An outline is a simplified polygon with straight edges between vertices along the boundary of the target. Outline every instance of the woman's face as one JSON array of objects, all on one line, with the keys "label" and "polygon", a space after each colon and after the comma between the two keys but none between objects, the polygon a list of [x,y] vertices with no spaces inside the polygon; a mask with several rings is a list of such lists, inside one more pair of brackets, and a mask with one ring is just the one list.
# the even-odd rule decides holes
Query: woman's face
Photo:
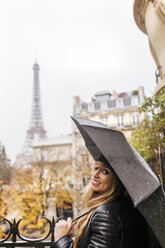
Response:
[{"label": "woman's face", "polygon": [[114,175],[113,177],[113,175],[109,168],[108,168],[101,162],[95,162],[95,164],[91,172],[91,186],[92,188],[95,192],[104,193],[110,189],[112,185]]}]

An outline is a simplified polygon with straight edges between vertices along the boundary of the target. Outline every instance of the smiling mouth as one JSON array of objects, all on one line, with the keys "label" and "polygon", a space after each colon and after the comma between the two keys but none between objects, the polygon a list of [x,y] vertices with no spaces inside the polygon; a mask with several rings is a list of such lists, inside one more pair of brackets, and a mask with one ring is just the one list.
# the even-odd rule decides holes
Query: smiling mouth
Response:
[{"label": "smiling mouth", "polygon": [[94,186],[98,186],[102,183],[96,181],[93,179],[92,178],[91,184]]}]

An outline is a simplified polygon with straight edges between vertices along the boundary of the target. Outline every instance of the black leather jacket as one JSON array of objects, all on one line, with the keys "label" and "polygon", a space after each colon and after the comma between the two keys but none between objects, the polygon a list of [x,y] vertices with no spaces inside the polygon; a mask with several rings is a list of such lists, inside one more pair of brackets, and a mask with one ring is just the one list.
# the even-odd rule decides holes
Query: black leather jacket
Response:
[{"label": "black leather jacket", "polygon": [[[94,248],[98,247],[103,248],[149,248],[147,228],[145,221],[139,212],[134,208],[133,208],[132,204],[120,197],[113,201],[100,206],[96,209],[92,215],[82,236],[82,238],[79,242],[77,248]],[[71,236],[65,236],[55,242],[52,246],[52,248],[73,248],[73,242]]]}]

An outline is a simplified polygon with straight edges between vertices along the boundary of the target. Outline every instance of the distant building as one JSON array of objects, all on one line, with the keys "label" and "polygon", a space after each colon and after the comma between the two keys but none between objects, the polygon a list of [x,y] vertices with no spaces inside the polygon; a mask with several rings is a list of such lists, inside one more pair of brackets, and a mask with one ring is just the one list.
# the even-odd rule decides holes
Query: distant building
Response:
[{"label": "distant building", "polygon": [[85,118],[104,123],[109,127],[123,132],[128,138],[131,136],[131,131],[134,130],[137,125],[142,121],[144,117],[144,113],[139,113],[139,109],[144,102],[145,98],[144,91],[143,87],[139,87],[139,89],[131,92],[127,92],[117,93],[114,90],[112,94],[108,91],[97,92],[89,103],[85,102],[81,100],[79,96],[74,97],[73,114],[75,116]]},{"label": "distant building", "polygon": [[33,143],[33,161],[42,161],[40,160],[51,162],[56,162],[60,163],[64,165],[71,165],[72,155],[71,156],[72,150],[72,135],[70,134],[66,135],[64,135],[54,138],[41,138],[37,135],[36,134]]},{"label": "distant building", "polygon": [[[37,135],[35,135],[33,143],[33,162],[44,162],[44,164],[50,168],[53,168],[53,170],[58,178],[58,180],[64,180],[65,183],[62,186],[62,190],[66,191],[67,192],[68,190],[68,195],[72,195],[72,192],[74,195],[75,189],[75,180],[72,175],[72,134],[68,134],[66,135],[62,135],[58,137],[52,138],[41,138]],[[48,200],[52,203],[48,210],[47,215],[48,216],[53,216],[57,215],[58,217],[62,215],[73,217],[73,211],[75,212],[77,211],[73,204],[72,204],[66,200],[65,201],[65,208],[64,206],[59,208],[55,206],[55,201],[54,199],[50,199]]]}]

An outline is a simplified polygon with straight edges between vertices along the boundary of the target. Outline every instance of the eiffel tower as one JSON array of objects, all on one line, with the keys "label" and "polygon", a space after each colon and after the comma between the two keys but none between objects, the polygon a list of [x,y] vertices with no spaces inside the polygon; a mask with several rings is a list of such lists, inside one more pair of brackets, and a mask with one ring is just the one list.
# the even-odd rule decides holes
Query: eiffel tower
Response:
[{"label": "eiffel tower", "polygon": [[45,138],[46,136],[46,132],[43,125],[42,111],[41,107],[40,92],[39,73],[40,68],[39,67],[38,63],[36,62],[33,66],[34,76],[33,87],[33,91],[32,110],[30,123],[30,127],[27,131],[27,132],[24,144],[20,153],[17,155],[15,163],[15,166],[27,165],[32,161],[33,149],[33,141],[36,134],[39,138]]}]

